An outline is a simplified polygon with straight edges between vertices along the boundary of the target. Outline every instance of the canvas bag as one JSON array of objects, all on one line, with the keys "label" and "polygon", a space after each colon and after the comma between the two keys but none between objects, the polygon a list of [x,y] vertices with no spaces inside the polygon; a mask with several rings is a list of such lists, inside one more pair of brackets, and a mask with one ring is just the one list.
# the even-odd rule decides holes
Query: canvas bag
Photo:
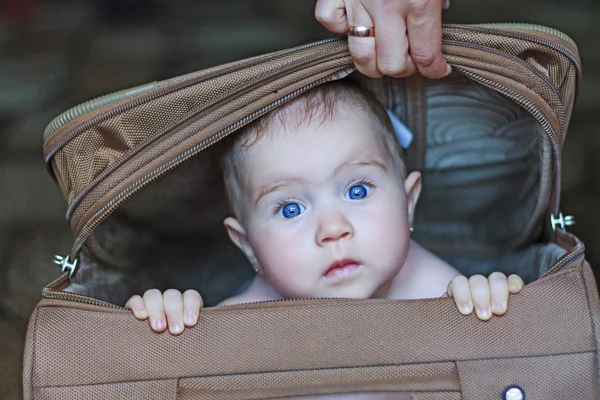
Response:
[{"label": "canvas bag", "polygon": [[[70,205],[66,215],[76,238],[70,256],[59,259],[64,273],[47,287],[30,320],[24,357],[24,395],[26,399],[112,398],[259,399],[346,393],[378,393],[389,398],[450,399],[497,399],[519,390],[529,398],[598,398],[598,296],[592,272],[584,257],[584,244],[563,229],[569,220],[559,212],[560,152],[566,132],[581,68],[576,48],[568,37],[548,27],[503,24],[490,26],[445,25],[443,51],[456,73],[438,82],[420,78],[368,80],[355,75],[345,39],[337,38],[233,63],[118,93],[87,103],[59,116],[45,133],[44,156]],[[118,211],[142,195],[145,187],[173,168],[201,159],[197,154],[245,124],[315,85],[339,78],[355,79],[370,90],[416,134],[408,155],[409,167],[424,171],[424,191],[415,226],[418,241],[467,272],[486,272],[481,260],[492,259],[492,266],[508,271],[519,263],[532,282],[510,300],[508,315],[485,322],[458,314],[451,298],[411,301],[367,300],[293,300],[202,309],[199,325],[177,337],[156,334],[117,304],[67,291],[72,272],[88,258],[117,263],[93,237]],[[435,113],[460,103],[470,111],[451,114],[473,116],[472,110],[499,107],[500,122],[511,129],[501,139],[455,134],[434,127],[446,118]],[[442,215],[436,206],[444,193],[470,200],[473,187],[488,201],[447,204]],[[528,189],[496,201],[498,183],[505,190],[515,180]],[[492,142],[487,152],[478,143],[477,157],[452,154],[481,141]],[[462,222],[474,206],[489,212]],[[521,132],[528,132],[530,139],[521,141]],[[484,113],[484,121],[497,121]]]}]

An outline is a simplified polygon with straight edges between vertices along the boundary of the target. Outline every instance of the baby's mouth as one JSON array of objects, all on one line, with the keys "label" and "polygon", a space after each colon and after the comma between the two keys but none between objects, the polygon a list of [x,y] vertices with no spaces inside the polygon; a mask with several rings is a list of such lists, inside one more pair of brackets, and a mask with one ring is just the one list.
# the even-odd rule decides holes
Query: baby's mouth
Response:
[{"label": "baby's mouth", "polygon": [[323,276],[326,278],[335,278],[339,279],[343,278],[347,276],[360,267],[360,263],[358,261],[351,259],[344,259],[333,262],[328,269],[324,272]]}]

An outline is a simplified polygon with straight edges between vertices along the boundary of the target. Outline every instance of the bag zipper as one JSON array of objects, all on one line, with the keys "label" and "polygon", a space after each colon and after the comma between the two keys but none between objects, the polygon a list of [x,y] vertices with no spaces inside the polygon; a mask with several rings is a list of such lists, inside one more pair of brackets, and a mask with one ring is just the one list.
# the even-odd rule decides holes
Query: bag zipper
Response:
[{"label": "bag zipper", "polygon": [[[96,226],[100,224],[109,214],[115,208],[135,192],[134,189],[140,189],[170,170],[225,136],[275,107],[344,71],[340,71],[316,81],[299,89],[247,116],[217,133],[149,173],[124,189],[89,219],[76,239],[71,252],[71,259],[76,260],[76,256],[88,237]],[[468,77],[505,95],[527,110],[540,124],[546,133],[552,145],[555,156],[559,150],[557,138],[551,122],[544,117],[543,113],[533,102],[517,92],[507,87],[464,69],[455,67],[454,69]],[[71,272],[67,271],[42,291],[43,297],[74,301],[114,308],[124,308],[107,302],[76,294],[52,289],[59,282],[68,281]],[[577,57],[565,47],[525,34],[510,32],[501,32],[501,36],[509,36],[542,44],[559,51],[571,59],[578,69],[578,77],[581,70],[580,64],[576,61]],[[584,253],[584,246],[580,244],[571,250],[557,261],[543,276],[547,276],[559,271],[575,259]],[[93,119],[87,122],[95,124],[100,116],[104,118],[123,111],[125,106],[131,107],[140,102],[139,98],[133,101]],[[465,25],[446,25],[446,27],[474,30],[484,33],[495,33],[486,26],[481,28]],[[81,129],[86,123],[62,138],[59,143],[66,137],[72,138],[74,131],[78,134],[86,129]],[[151,97],[166,94],[172,89],[152,93]],[[313,45],[336,41],[342,38],[335,38],[311,44]],[[289,50],[295,51],[312,46],[308,45]],[[480,50],[491,51],[487,47],[481,46]],[[292,301],[295,299],[283,299],[278,301]],[[184,86],[191,85],[195,83],[186,82]],[[144,96],[143,102],[150,100]],[[502,27],[499,23],[493,27]],[[527,25],[524,29],[530,29]]]},{"label": "bag zipper", "polygon": [[549,34],[558,38],[572,45],[577,52],[577,47],[573,40],[563,33],[555,29],[540,25],[530,24],[506,23],[495,23],[491,24],[461,25],[463,24],[447,24],[443,26],[452,29],[462,29],[482,33],[525,40],[534,43],[548,47],[566,56],[575,66],[577,70],[577,82],[579,83],[582,73],[582,68],[581,63],[577,55],[567,47],[551,41],[521,32],[506,31],[498,29],[506,28],[530,30]]},{"label": "bag zipper", "polygon": [[82,115],[93,111],[97,109],[128,97],[134,96],[155,88],[158,86],[158,81],[149,83],[131,88],[115,92],[90,100],[71,108],[54,118],[46,128],[43,135],[43,141],[44,141],[61,127],[66,124]]},{"label": "bag zipper", "polygon": [[[339,72],[323,78],[301,88],[247,116],[224,129],[163,165],[156,169],[126,188],[103,207],[89,220],[81,231],[76,240],[71,254],[74,255],[78,253],[86,239],[96,226],[102,222],[110,212],[129,197],[134,191],[150,183],[170,169],[175,167],[218,140],[282,103],[327,80],[331,79],[332,75],[340,76]],[[511,89],[467,70],[455,67],[456,70],[470,78],[507,96],[529,112],[535,118],[545,131],[553,146],[555,152],[558,148],[558,144],[554,130],[550,121],[545,118],[543,114],[531,100]],[[52,289],[68,282],[73,271],[66,271],[55,281],[43,289],[42,296],[48,298],[73,301],[124,310],[125,308],[110,303],[69,292]],[[542,277],[548,276],[559,271],[584,253],[584,244],[579,244],[558,260]],[[259,303],[267,303],[288,301],[307,300],[305,299],[279,299]],[[319,300],[330,300],[325,297]],[[74,256],[71,260],[77,260]],[[68,256],[63,259],[69,260]]]},{"label": "bag zipper", "polygon": [[[188,86],[196,84],[211,78],[216,74],[226,73],[271,59],[316,46],[336,41],[344,40],[344,37],[337,37],[301,46],[255,60],[210,74],[201,76],[189,82],[184,82],[166,89],[155,91],[150,94],[123,105],[82,124],[59,141],[46,155],[47,163],[55,152],[74,137],[105,118],[109,118],[128,109],[148,101]],[[444,24],[444,28],[455,29],[461,29],[516,38],[544,45],[557,51],[568,57],[576,67],[578,72],[578,81],[581,74],[581,63],[573,52],[564,46],[530,35],[519,32],[501,31],[497,29],[526,29],[549,34],[558,38],[568,43],[577,49],[575,42],[564,33],[553,28],[540,25],[515,23],[493,23],[487,24],[464,25],[460,24]],[[44,134],[44,142],[60,128],[72,120],[80,116],[125,97],[136,95],[158,87],[157,81],[147,84],[106,95],[75,107],[61,114],[50,123]]]},{"label": "bag zipper", "polygon": [[[316,46],[342,40],[339,38],[332,38],[294,48],[255,59],[207,74],[168,87],[162,88],[157,84],[156,89],[148,94],[137,97],[128,102],[90,119],[84,122],[58,139],[45,154],[45,160],[47,164],[54,154],[62,147],[74,138],[94,125],[119,114],[127,110],[141,105],[149,101],[187,87],[192,86],[220,75],[234,72],[240,69],[259,64],[265,61],[282,57],[289,54]],[[73,119],[79,117],[106,105],[119,100],[127,96],[118,97],[120,92],[110,94],[91,101],[90,104],[84,107],[75,107],[60,115],[56,118],[57,122],[47,127],[45,135],[45,141],[54,136],[60,128]],[[129,92],[134,89],[129,89],[124,92]],[[144,87],[147,85],[143,85],[139,87]]]}]

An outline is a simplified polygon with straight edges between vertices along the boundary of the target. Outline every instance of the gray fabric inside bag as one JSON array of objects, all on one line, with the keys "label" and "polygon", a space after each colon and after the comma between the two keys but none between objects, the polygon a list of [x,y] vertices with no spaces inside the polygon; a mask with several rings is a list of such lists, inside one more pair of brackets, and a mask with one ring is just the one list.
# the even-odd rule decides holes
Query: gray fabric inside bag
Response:
[{"label": "gray fabric inside bag", "polygon": [[[533,244],[539,235],[540,220],[544,215],[551,178],[548,166],[551,157],[549,141],[541,127],[531,114],[509,99],[461,75],[456,74],[442,80],[425,80],[424,92],[427,100],[426,127],[420,134],[426,134],[425,166],[421,169],[423,188],[416,212],[413,237],[418,242],[452,264],[467,276],[477,273],[488,274],[494,271],[520,274],[528,283],[546,272],[566,251],[555,244]],[[372,92],[401,119],[404,113],[403,80],[377,84]]]}]

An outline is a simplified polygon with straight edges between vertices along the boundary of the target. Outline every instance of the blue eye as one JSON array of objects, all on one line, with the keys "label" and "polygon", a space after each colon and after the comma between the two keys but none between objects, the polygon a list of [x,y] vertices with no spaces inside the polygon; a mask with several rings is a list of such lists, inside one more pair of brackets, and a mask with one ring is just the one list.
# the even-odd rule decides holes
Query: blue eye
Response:
[{"label": "blue eye", "polygon": [[282,216],[285,218],[289,219],[294,218],[304,212],[306,208],[297,203],[291,202],[292,203],[287,203],[280,207],[277,213],[278,216]]},{"label": "blue eye", "polygon": [[348,190],[347,194],[347,198],[354,200],[364,199],[370,192],[372,188],[366,185],[362,184],[358,184],[353,186]]}]

